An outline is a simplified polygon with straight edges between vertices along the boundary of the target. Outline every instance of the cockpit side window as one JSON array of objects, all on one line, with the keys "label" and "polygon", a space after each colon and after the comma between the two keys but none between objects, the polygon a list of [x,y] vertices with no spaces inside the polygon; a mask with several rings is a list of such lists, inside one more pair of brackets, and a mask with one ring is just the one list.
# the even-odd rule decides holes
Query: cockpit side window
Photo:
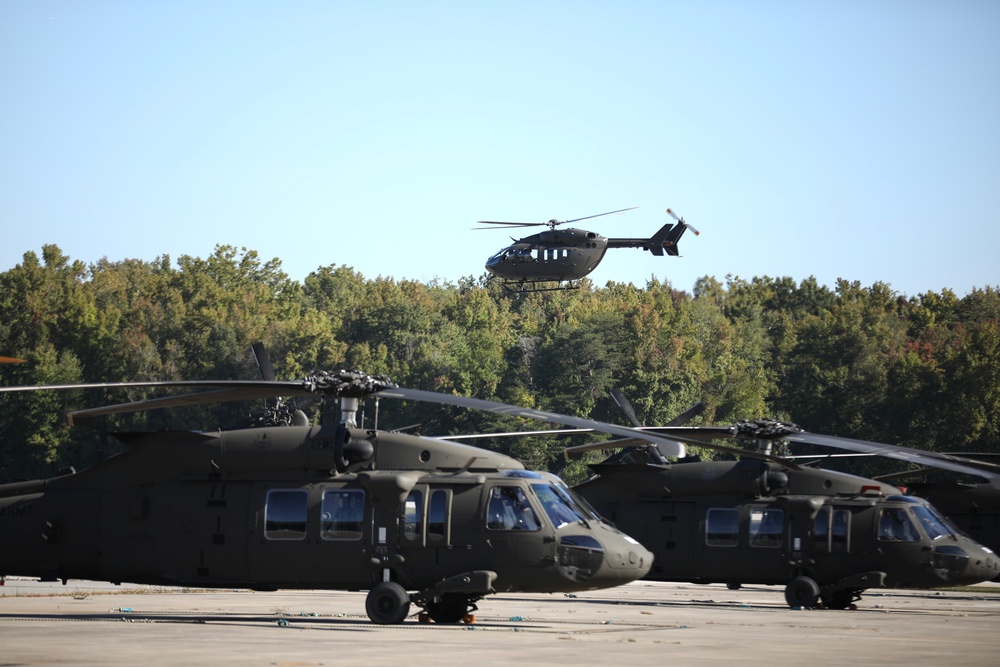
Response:
[{"label": "cockpit side window", "polygon": [[711,546],[723,546],[728,547],[737,546],[738,542],[739,520],[739,511],[734,508],[712,508],[707,510],[706,517],[706,545]]},{"label": "cockpit side window", "polygon": [[898,507],[883,508],[880,515],[878,539],[882,541],[901,542],[917,542],[920,538],[916,528],[904,508]]},{"label": "cockpit side window", "polygon": [[325,491],[322,498],[321,519],[321,538],[325,540],[360,540],[362,536],[365,501],[365,491],[361,489],[340,489]]},{"label": "cockpit side window", "polygon": [[306,529],[308,506],[308,492],[304,490],[270,490],[267,494],[265,505],[265,520],[264,537],[269,540],[304,540],[306,536]]},{"label": "cockpit side window", "polygon": [[434,489],[430,494],[428,505],[427,530],[428,541],[435,541],[447,543],[450,537],[449,532],[450,524],[449,519],[451,491],[445,489]]},{"label": "cockpit side window", "polygon": [[487,512],[487,528],[493,530],[520,530],[535,531],[540,529],[540,524],[523,489],[518,486],[496,486],[491,489]]},{"label": "cockpit side window", "polygon": [[419,490],[413,490],[408,495],[404,503],[403,512],[403,537],[409,540],[417,540],[422,538],[424,509],[423,506],[423,493]]}]

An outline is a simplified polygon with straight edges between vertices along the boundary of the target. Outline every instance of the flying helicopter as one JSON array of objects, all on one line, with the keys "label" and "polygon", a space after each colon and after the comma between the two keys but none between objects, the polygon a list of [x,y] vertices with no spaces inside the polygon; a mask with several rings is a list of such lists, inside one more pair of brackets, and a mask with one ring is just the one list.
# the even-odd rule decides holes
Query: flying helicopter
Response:
[{"label": "flying helicopter", "polygon": [[[256,427],[224,431],[183,431],[117,434],[128,449],[84,470],[47,479],[0,484],[0,575],[35,576],[47,581],[80,579],[196,587],[367,590],[366,611],[373,623],[396,624],[408,617],[411,604],[420,608],[419,620],[443,623],[469,622],[480,598],[501,591],[570,592],[616,586],[642,577],[652,566],[652,554],[636,541],[605,522],[555,475],[529,470],[510,457],[454,442],[358,426],[358,406],[367,397],[424,400],[600,430],[626,437],[639,433],[632,429],[476,399],[401,388],[383,376],[374,377],[355,371],[315,372],[298,381],[275,381],[270,363],[258,357],[263,381],[155,381],[0,388],[0,392],[133,387],[180,387],[209,390],[70,412],[70,424],[81,425],[104,415],[215,402],[303,396],[339,397],[340,423],[313,425],[303,412],[279,401],[268,409]],[[649,436],[679,456],[684,447],[664,438]]]},{"label": "flying helicopter", "polygon": [[[988,580],[1000,575],[1000,561],[993,551],[965,536],[924,499],[905,495],[901,489],[882,482],[833,471],[805,467],[770,454],[773,441],[784,440],[860,448],[911,461],[932,460],[956,470],[968,471],[968,464],[951,456],[951,461],[914,450],[808,433],[796,426],[767,420],[748,421],[721,427],[640,427],[632,416],[633,426],[692,445],[722,450],[741,456],[737,461],[706,461],[686,456],[671,462],[657,447],[633,438],[566,448],[566,457],[578,457],[589,451],[624,448],[604,461],[590,466],[595,475],[573,489],[619,528],[637,537],[656,557],[647,580],[723,583],[734,589],[744,584],[785,585],[785,601],[792,607],[851,608],[865,589],[882,587],[925,588],[964,585]],[[704,438],[747,437],[760,443],[757,452],[711,443]],[[1000,481],[997,473],[986,473],[995,482]]]},{"label": "flying helicopter", "polygon": [[[493,225],[497,228],[522,228],[536,226],[548,226],[548,230],[519,239],[513,239],[514,243],[500,250],[487,260],[485,267],[491,274],[500,278],[505,288],[518,293],[578,288],[580,280],[590,274],[602,260],[609,248],[640,248],[658,256],[679,256],[678,243],[687,228],[697,235],[698,231],[668,208],[666,212],[677,222],[664,224],[651,238],[608,238],[591,231],[573,228],[557,229],[559,226],[631,210],[638,207],[633,207],[564,221],[553,219],[546,222],[529,223],[525,222],[477,221],[483,225]],[[547,283],[555,283],[555,287],[543,287]]]}]

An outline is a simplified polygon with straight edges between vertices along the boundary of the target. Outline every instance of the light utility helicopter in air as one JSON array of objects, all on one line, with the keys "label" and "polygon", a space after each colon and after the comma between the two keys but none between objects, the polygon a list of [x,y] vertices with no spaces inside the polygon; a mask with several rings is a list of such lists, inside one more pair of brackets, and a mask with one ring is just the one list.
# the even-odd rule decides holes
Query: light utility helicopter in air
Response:
[{"label": "light utility helicopter in air", "polygon": [[[657,446],[633,438],[566,448],[566,457],[579,457],[590,451],[623,448],[604,461],[590,466],[595,476],[573,489],[614,525],[638,539],[656,555],[648,580],[727,584],[733,589],[745,584],[783,585],[789,607],[850,608],[868,588],[934,588],[978,583],[1000,576],[1000,560],[994,552],[966,536],[924,499],[907,495],[889,484],[844,473],[807,467],[770,454],[773,441],[784,441],[836,446],[971,472],[974,468],[960,459],[893,446],[809,433],[794,425],[765,420],[740,422],[731,426],[690,426],[642,427],[627,407],[634,427],[690,445],[729,452],[741,458],[731,461],[681,457],[672,462]],[[709,440],[723,437],[756,440],[759,451],[721,445]],[[997,484],[1000,473],[979,471]]]},{"label": "light utility helicopter in air", "polygon": [[[0,484],[0,576],[27,576],[50,580],[82,579],[196,587],[367,590],[366,610],[373,623],[396,624],[408,617],[412,603],[421,609],[420,619],[442,623],[469,622],[480,598],[496,592],[575,592],[623,584],[645,576],[653,563],[650,550],[604,521],[555,475],[529,470],[510,457],[458,443],[355,425],[358,406],[367,396],[429,401],[611,432],[624,437],[640,433],[633,429],[475,399],[400,388],[386,378],[351,371],[315,372],[299,381],[275,381],[272,367],[255,347],[264,381],[147,382],[0,388],[0,392],[123,387],[182,387],[213,390],[82,410],[69,414],[75,426],[104,415],[215,402],[318,395],[340,398],[340,424],[311,424],[304,413],[279,401],[266,410],[257,427],[225,431],[185,431],[117,434],[128,449],[86,470],[49,479]],[[683,453],[669,439],[653,437],[676,454]]]},{"label": "light utility helicopter in air", "polygon": [[571,289],[578,287],[580,280],[590,274],[603,259],[609,248],[640,248],[658,256],[679,256],[678,242],[686,230],[691,229],[697,236],[699,232],[667,208],[667,213],[677,222],[664,224],[651,238],[608,238],[591,231],[573,228],[556,229],[562,225],[624,212],[637,207],[633,207],[575,219],[562,221],[553,219],[546,222],[530,223],[522,222],[478,221],[484,225],[492,225],[496,228],[522,228],[536,226],[547,226],[549,230],[518,239],[489,258],[485,267],[489,273],[500,278],[505,288],[517,292]]}]

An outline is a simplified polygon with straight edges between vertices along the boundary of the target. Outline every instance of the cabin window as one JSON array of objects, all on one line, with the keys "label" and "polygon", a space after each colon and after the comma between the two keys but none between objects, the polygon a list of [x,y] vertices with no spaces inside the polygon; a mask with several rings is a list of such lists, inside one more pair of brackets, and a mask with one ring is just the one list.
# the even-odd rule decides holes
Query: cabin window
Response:
[{"label": "cabin window", "polygon": [[522,530],[535,531],[540,529],[540,524],[523,489],[516,486],[496,486],[491,489],[487,513],[487,528],[494,530]]},{"label": "cabin window", "polygon": [[904,508],[898,507],[891,507],[882,509],[879,522],[879,540],[897,542],[914,542],[919,541],[919,535],[913,523]]},{"label": "cabin window", "polygon": [[323,495],[321,515],[321,538],[327,540],[360,540],[362,536],[365,502],[365,491],[361,489],[327,490]]},{"label": "cabin window", "polygon": [[422,538],[423,516],[423,492],[419,490],[414,490],[409,493],[404,503],[403,520],[403,537],[409,540],[418,540]]},{"label": "cabin window", "polygon": [[813,536],[813,542],[814,548],[829,550],[830,512],[828,508],[823,508],[817,514],[814,521]]},{"label": "cabin window", "polygon": [[751,547],[780,547],[782,543],[784,521],[782,509],[752,509],[750,513],[749,533]]},{"label": "cabin window", "polygon": [[850,511],[842,509],[832,510],[828,508],[823,508],[817,513],[814,524],[813,539],[814,547],[825,551],[840,552],[847,551]]},{"label": "cabin window", "polygon": [[304,490],[270,490],[267,495],[265,503],[265,526],[264,535],[267,540],[304,540],[306,536],[306,525],[308,506],[308,492]]},{"label": "cabin window", "polygon": [[708,510],[706,516],[706,545],[711,546],[736,546],[738,542],[739,516],[739,510],[732,508],[714,508]]},{"label": "cabin window", "polygon": [[832,532],[831,530],[832,542],[832,551],[837,552],[844,552],[848,551],[848,544],[850,529],[850,518],[851,514],[849,510],[841,509],[833,511]]},{"label": "cabin window", "polygon": [[448,532],[448,515],[450,503],[450,491],[443,489],[438,489],[431,492],[428,505],[427,531],[429,540],[447,541],[449,537]]}]

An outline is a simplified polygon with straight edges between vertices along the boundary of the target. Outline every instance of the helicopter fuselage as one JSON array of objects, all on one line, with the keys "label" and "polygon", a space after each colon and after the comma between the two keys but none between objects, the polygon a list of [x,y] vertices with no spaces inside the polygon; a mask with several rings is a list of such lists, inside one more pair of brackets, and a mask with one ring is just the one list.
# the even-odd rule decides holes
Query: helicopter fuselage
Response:
[{"label": "helicopter fuselage", "polygon": [[487,260],[485,267],[490,273],[508,281],[539,282],[556,282],[580,279],[590,274],[602,260],[608,248],[608,239],[596,233],[580,229],[554,229],[525,237],[498,252]]},{"label": "helicopter fuselage", "polygon": [[812,469],[784,470],[773,464],[747,459],[739,461],[690,462],[666,465],[612,464],[595,467],[599,475],[574,489],[615,525],[640,539],[655,554],[655,563],[647,579],[706,583],[786,585],[786,598],[791,606],[815,606],[821,599],[828,607],[846,608],[863,590],[874,587],[927,588],[973,584],[994,578],[1000,571],[1000,561],[992,551],[963,535],[922,499],[906,496],[896,487],[841,473]]},{"label": "helicopter fuselage", "polygon": [[533,283],[574,281],[582,279],[591,273],[603,259],[608,248],[637,248],[649,251],[655,255],[678,255],[677,242],[689,226],[682,221],[677,224],[665,224],[651,238],[608,238],[591,231],[573,228],[563,229],[555,228],[519,239],[513,244],[501,250],[488,259],[485,268],[492,274],[504,280],[507,285],[516,284],[521,285]]},{"label": "helicopter fuselage", "polygon": [[[405,434],[340,427],[284,426],[211,433],[183,432],[127,435],[128,450],[78,474],[0,486],[0,575],[19,575],[51,580],[83,579],[203,587],[373,590],[392,585],[374,605],[405,603],[392,597],[402,590],[440,622],[458,621],[474,601],[496,591],[571,592],[618,585],[644,576],[652,564],[649,550],[598,518],[555,476],[526,470],[514,459],[469,446]],[[399,616],[368,610],[374,621],[399,622]]]}]

